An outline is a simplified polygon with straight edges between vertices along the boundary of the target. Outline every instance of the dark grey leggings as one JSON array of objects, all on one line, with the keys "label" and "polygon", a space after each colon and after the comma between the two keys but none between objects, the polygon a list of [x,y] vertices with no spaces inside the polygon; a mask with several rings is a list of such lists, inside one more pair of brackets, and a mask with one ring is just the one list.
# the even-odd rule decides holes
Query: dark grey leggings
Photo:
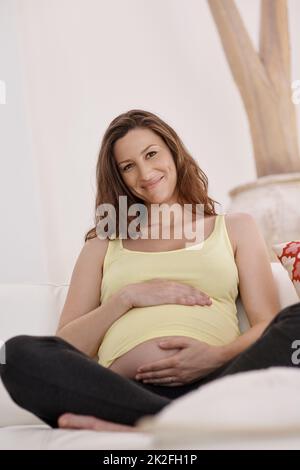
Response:
[{"label": "dark grey leggings", "polygon": [[12,399],[20,406],[32,412],[52,427],[57,427],[57,419],[62,413],[69,412],[93,416],[119,423],[132,425],[142,416],[156,414],[173,400],[213,380],[235,373],[277,366],[300,367],[292,359],[292,355],[295,351],[292,347],[293,342],[300,339],[300,302],[281,311],[268,326],[260,338],[252,345],[228,363],[202,379],[191,384],[173,387],[141,383],[124,377],[100,365],[67,342],[56,336],[34,336],[22,335],[11,338],[5,344],[6,363],[0,366],[1,378]]}]

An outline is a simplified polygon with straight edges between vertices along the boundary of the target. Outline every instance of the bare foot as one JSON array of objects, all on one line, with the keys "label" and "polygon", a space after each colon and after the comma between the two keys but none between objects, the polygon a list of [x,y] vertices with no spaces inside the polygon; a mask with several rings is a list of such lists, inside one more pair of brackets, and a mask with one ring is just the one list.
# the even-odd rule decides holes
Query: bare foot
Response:
[{"label": "bare foot", "polygon": [[123,432],[142,432],[134,426],[125,425],[112,422],[104,420],[91,416],[80,415],[71,413],[65,413],[58,418],[58,424],[60,428],[77,429],[85,429],[98,431]]}]

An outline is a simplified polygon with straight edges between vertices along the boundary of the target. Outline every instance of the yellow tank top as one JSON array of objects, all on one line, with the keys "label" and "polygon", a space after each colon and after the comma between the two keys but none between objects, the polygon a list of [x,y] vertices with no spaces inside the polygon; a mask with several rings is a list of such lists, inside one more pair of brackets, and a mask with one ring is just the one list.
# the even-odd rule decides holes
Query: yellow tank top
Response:
[{"label": "yellow tank top", "polygon": [[114,293],[128,284],[145,281],[155,278],[162,278],[187,283],[209,295],[212,301],[211,306],[189,306],[173,304],[167,304],[137,308],[132,308],[111,325],[105,335],[98,351],[99,364],[109,368],[113,361],[144,341],[157,337],[168,336],[185,336],[197,339],[212,345],[222,345],[230,343],[238,337],[240,333],[238,325],[236,302],[239,281],[237,268],[230,240],[226,228],[224,214],[216,216],[214,229],[210,236],[201,244],[175,250],[160,252],[141,252],[126,249],[118,238],[109,242],[103,265],[103,274],[101,290],[101,303],[105,301]]}]

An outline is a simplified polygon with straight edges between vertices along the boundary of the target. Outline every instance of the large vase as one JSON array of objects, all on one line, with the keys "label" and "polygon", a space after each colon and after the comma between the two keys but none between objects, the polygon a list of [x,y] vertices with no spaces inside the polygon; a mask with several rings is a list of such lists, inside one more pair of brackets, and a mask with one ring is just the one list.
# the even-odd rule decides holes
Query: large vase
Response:
[{"label": "large vase", "polygon": [[229,193],[231,200],[226,212],[245,212],[251,214],[257,222],[260,228],[266,243],[271,261],[278,260],[272,249],[273,244],[294,240],[300,240],[300,173],[287,173],[289,174],[272,175],[258,178],[256,181],[238,186],[232,189]]}]

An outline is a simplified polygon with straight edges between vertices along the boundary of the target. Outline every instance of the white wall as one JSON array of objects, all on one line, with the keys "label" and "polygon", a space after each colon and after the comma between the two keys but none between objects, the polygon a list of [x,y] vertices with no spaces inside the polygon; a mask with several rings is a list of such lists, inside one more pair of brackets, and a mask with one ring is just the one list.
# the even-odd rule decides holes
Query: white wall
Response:
[{"label": "white wall", "polygon": [[6,104],[0,104],[0,211],[1,217],[0,230],[0,282],[28,281],[47,282],[47,265],[46,247],[43,239],[41,226],[42,222],[42,207],[40,203],[40,197],[39,176],[36,171],[32,148],[34,137],[34,130],[30,128],[25,102],[26,86],[23,75],[24,71],[21,66],[20,57],[20,50],[16,28],[15,18],[13,14],[12,2],[0,0],[0,80],[4,80],[6,87]]},{"label": "white wall", "polygon": [[[255,169],[247,120],[238,91],[234,83],[206,0],[15,0],[0,0],[0,79],[5,79],[7,87],[7,105],[0,105],[0,126],[1,180],[1,256],[0,281],[68,282],[76,258],[83,244],[84,233],[92,226],[95,189],[94,173],[100,141],[107,126],[116,115],[133,108],[142,108],[156,113],[173,126],[209,177],[210,195],[222,203],[224,211],[229,200],[227,194],[231,187],[255,179]],[[299,28],[300,0],[289,0],[291,36],[293,51],[293,79],[300,79],[300,33]],[[237,4],[252,37],[258,42],[259,0],[237,0]]]}]

